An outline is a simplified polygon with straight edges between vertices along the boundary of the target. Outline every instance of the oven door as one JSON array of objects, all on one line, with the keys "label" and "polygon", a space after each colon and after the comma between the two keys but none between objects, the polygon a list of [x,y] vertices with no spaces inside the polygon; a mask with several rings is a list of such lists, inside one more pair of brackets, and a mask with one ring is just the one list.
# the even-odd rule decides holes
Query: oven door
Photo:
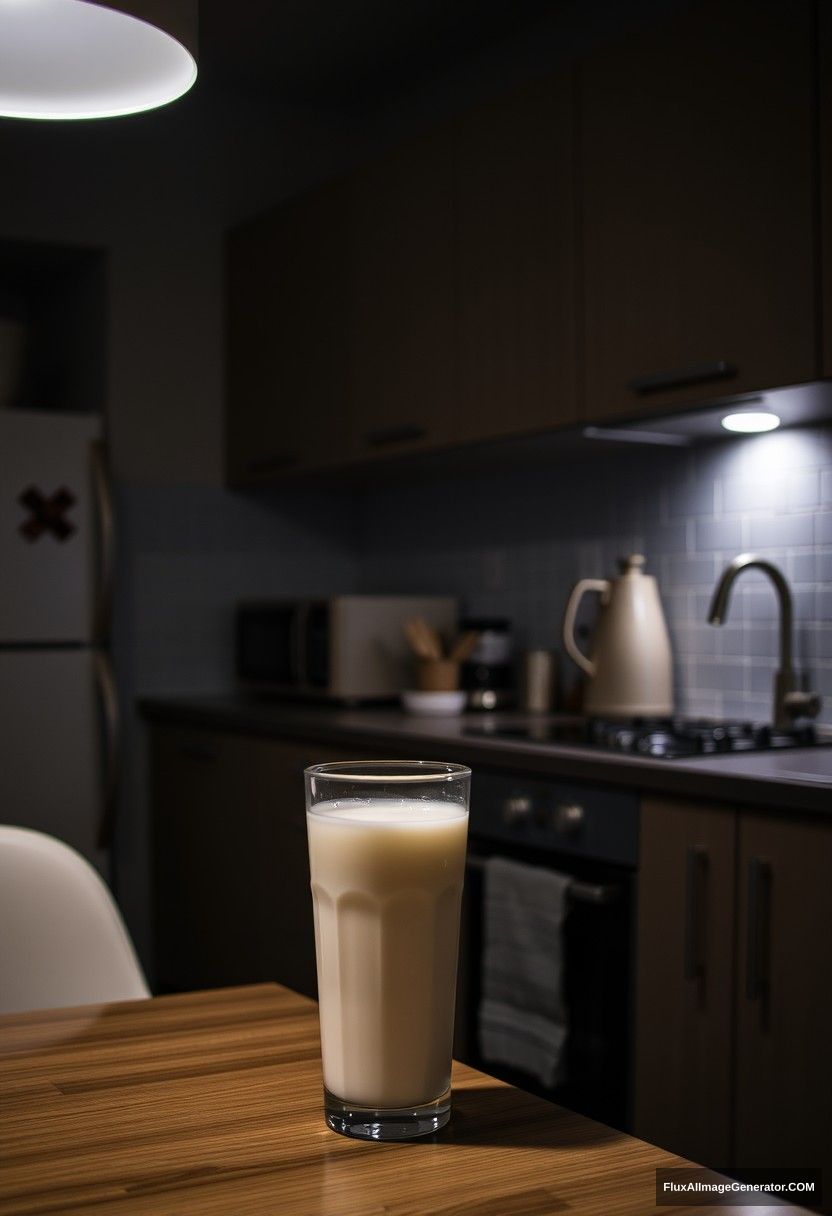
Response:
[{"label": "oven door", "polygon": [[634,872],[628,867],[584,861],[565,854],[549,853],[543,858],[540,851],[500,844],[498,855],[571,874],[576,883],[564,924],[562,948],[564,988],[568,1025],[564,1081],[554,1089],[544,1089],[532,1077],[481,1057],[478,1032],[478,1010],[482,994],[481,967],[483,947],[485,859],[498,851],[483,842],[473,840],[467,861],[461,934],[455,1049],[457,1058],[499,1078],[623,1130],[629,1126],[631,1011],[631,969],[634,902]]}]

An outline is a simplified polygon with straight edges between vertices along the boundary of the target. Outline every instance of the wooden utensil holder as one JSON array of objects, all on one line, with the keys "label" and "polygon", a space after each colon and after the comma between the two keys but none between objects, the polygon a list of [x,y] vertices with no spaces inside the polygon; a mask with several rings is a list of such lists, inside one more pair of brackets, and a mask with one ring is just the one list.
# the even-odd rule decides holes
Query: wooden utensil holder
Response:
[{"label": "wooden utensil holder", "polygon": [[421,691],[446,692],[458,690],[459,680],[459,662],[448,659],[431,659],[429,660],[419,660],[416,665],[415,679],[417,689]]}]

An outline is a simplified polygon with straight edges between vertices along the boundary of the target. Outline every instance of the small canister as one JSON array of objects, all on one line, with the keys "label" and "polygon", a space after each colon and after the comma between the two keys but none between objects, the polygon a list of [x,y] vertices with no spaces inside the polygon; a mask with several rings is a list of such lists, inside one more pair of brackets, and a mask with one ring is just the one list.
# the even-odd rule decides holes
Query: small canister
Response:
[{"label": "small canister", "polygon": [[532,713],[550,713],[554,707],[556,667],[556,657],[553,651],[545,649],[534,649],[523,652],[520,676],[520,709]]}]

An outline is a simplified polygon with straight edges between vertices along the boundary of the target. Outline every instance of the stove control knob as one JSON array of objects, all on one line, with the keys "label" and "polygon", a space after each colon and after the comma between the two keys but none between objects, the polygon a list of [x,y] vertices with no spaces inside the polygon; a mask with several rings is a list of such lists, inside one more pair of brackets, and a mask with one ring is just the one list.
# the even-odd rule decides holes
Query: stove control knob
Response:
[{"label": "stove control knob", "polygon": [[503,821],[508,825],[517,825],[529,821],[533,808],[532,800],[528,796],[516,795],[506,799],[503,805]]},{"label": "stove control knob", "polygon": [[565,835],[574,835],[582,828],[585,818],[584,808],[578,803],[565,803],[559,805],[555,810],[554,825],[556,831]]}]

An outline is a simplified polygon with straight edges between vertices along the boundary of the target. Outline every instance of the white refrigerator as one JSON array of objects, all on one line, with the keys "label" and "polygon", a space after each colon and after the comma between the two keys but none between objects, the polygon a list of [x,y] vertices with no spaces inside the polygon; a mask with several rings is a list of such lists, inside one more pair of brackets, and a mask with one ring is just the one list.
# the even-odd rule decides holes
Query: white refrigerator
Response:
[{"label": "white refrigerator", "polygon": [[107,876],[117,788],[118,753],[118,701],[109,651],[114,545],[114,518],[99,416],[0,409],[0,822],[42,830],[70,843]]}]

